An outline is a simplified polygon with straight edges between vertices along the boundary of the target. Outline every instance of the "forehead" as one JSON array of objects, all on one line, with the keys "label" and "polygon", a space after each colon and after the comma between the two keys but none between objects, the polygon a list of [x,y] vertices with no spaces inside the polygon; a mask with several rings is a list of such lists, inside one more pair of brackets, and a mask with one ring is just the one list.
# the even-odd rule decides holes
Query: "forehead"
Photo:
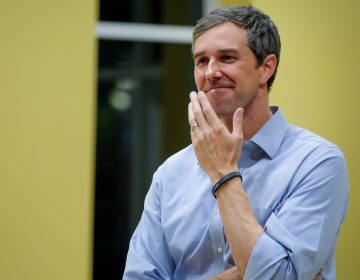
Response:
[{"label": "forehead", "polygon": [[247,38],[247,32],[245,29],[241,28],[235,24],[230,22],[218,24],[210,28],[203,33],[195,40],[193,48],[194,55],[200,52],[204,52],[208,50],[225,49],[229,48],[234,49],[238,49],[247,46],[248,39]]}]

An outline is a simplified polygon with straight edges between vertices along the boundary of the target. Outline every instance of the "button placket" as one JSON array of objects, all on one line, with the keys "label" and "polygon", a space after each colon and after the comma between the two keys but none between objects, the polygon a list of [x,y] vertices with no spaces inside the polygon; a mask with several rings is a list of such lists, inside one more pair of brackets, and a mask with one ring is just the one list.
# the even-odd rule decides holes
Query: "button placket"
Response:
[{"label": "button placket", "polygon": [[215,260],[216,265],[219,266],[223,267],[224,265],[224,259],[223,257],[225,245],[225,241],[223,231],[223,227],[220,214],[218,209],[216,205],[215,204],[215,208],[213,212],[213,215],[209,229],[209,233],[211,238],[212,246],[214,254]]}]

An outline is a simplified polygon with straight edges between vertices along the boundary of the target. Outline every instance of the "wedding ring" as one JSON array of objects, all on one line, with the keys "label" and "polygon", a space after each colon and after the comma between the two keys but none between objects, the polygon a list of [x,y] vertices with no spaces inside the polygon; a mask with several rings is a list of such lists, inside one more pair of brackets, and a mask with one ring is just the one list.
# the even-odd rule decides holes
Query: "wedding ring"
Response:
[{"label": "wedding ring", "polygon": [[197,128],[198,126],[199,128],[199,124],[194,124],[196,125],[191,125],[190,130],[191,128],[191,132],[193,132],[193,130]]}]

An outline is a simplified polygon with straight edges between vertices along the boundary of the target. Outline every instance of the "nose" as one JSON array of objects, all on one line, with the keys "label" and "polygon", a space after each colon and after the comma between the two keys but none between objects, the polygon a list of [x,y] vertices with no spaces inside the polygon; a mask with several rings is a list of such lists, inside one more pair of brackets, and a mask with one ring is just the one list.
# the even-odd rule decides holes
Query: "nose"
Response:
[{"label": "nose", "polygon": [[222,74],[217,61],[214,59],[210,59],[208,65],[207,64],[206,75],[206,79],[209,79],[220,78]]}]

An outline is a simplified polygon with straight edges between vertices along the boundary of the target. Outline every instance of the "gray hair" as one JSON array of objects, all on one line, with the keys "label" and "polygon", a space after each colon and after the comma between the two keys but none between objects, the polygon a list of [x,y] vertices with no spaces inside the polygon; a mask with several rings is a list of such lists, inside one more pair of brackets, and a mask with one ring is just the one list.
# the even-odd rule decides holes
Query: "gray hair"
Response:
[{"label": "gray hair", "polygon": [[192,48],[196,40],[201,34],[216,25],[227,22],[231,22],[244,29],[247,31],[248,41],[248,45],[256,57],[258,65],[262,64],[267,55],[271,54],[275,55],[278,63],[274,72],[267,82],[268,88],[270,89],[275,78],[280,58],[281,43],[277,27],[271,19],[271,18],[258,9],[250,6],[228,6],[215,9],[209,14],[201,18],[197,23],[193,32]]}]

